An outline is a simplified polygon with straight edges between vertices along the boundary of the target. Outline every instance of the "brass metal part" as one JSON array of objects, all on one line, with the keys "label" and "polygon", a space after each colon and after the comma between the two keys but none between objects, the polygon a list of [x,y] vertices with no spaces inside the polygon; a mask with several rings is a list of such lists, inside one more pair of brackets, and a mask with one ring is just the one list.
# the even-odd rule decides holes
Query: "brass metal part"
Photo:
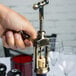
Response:
[{"label": "brass metal part", "polygon": [[50,2],[48,0],[44,0],[40,2],[38,2],[38,3],[33,5],[33,9],[36,10],[39,8],[41,7],[39,6],[44,6]]},{"label": "brass metal part", "polygon": [[45,68],[45,59],[42,55],[41,57],[38,57],[38,67],[41,68]]},{"label": "brass metal part", "polygon": [[38,68],[36,72],[38,74],[44,74],[48,72],[48,68],[46,67],[44,68]]}]

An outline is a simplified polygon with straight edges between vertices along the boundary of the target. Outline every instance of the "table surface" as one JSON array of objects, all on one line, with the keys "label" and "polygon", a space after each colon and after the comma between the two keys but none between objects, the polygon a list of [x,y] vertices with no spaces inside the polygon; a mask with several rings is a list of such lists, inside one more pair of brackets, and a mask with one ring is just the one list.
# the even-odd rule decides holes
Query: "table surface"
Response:
[{"label": "table surface", "polygon": [[[57,63],[53,62],[54,63],[56,64],[54,65],[52,65],[51,57],[52,55],[51,54],[53,53],[48,53],[50,54],[48,60],[49,58],[49,64],[50,70],[47,74],[47,76],[64,76],[64,70],[67,72],[69,76],[76,76],[76,55],[65,55],[61,53],[62,54],[59,54],[59,56],[56,62]],[[10,57],[4,58],[6,57],[1,57],[0,59],[0,63],[4,63],[7,67],[7,73],[9,71],[11,66]],[[56,52],[55,56],[57,56],[58,54]],[[68,64],[68,65],[67,66],[67,64]],[[33,76],[34,76],[34,75],[33,74]],[[56,54],[57,54],[57,55],[56,55]]]}]

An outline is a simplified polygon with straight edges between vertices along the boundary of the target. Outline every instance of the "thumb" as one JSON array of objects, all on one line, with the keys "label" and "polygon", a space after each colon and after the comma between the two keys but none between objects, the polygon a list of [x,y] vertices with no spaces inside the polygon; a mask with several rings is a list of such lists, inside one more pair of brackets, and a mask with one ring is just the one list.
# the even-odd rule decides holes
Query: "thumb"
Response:
[{"label": "thumb", "polygon": [[27,26],[24,26],[23,31],[33,39],[35,39],[37,35],[36,31],[33,27],[29,22],[27,22]]}]

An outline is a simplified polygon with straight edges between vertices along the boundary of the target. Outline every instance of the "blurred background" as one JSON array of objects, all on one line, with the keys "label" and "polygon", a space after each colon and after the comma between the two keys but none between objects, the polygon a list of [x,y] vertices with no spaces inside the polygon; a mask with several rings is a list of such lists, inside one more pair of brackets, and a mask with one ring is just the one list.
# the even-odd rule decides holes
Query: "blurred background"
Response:
[{"label": "blurred background", "polygon": [[[45,30],[47,35],[51,35],[53,33],[57,34],[57,40],[62,41],[63,46],[67,47],[72,50],[69,50],[75,53],[74,54],[76,53],[75,51],[76,49],[76,0],[66,0],[68,1],[64,0],[48,0],[50,1],[49,5],[45,6],[44,22],[44,30]],[[38,10],[34,11],[32,7],[34,3],[38,3],[37,2],[42,0],[0,0],[0,4],[3,4],[17,12],[26,17],[32,24],[37,31],[38,31],[39,27],[39,23],[38,16],[39,16],[38,14]],[[1,39],[0,42],[0,56],[4,56],[2,44]],[[27,48],[27,50],[25,51],[21,51],[23,52],[31,53],[32,51],[32,49],[31,48]],[[29,52],[27,51],[29,50],[31,49],[31,51]]]}]

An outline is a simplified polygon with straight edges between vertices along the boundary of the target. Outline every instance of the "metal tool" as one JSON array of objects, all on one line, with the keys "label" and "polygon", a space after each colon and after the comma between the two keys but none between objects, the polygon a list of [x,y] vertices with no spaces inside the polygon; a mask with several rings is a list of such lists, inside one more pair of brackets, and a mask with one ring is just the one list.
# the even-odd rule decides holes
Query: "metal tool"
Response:
[{"label": "metal tool", "polygon": [[[50,2],[48,0],[44,0],[40,2],[38,2],[38,3],[33,5],[33,8],[34,10],[39,9],[39,22],[40,20],[39,24],[40,22],[40,27],[38,32],[37,39],[34,40],[34,56],[35,60],[34,58],[35,62],[35,68],[36,76],[46,76],[48,71],[49,71],[48,58],[48,50],[49,40],[47,37],[46,39],[44,35],[45,35],[44,29],[43,31],[43,27],[44,13],[44,6]],[[42,50],[45,49],[44,52],[44,54],[42,54]]]}]

